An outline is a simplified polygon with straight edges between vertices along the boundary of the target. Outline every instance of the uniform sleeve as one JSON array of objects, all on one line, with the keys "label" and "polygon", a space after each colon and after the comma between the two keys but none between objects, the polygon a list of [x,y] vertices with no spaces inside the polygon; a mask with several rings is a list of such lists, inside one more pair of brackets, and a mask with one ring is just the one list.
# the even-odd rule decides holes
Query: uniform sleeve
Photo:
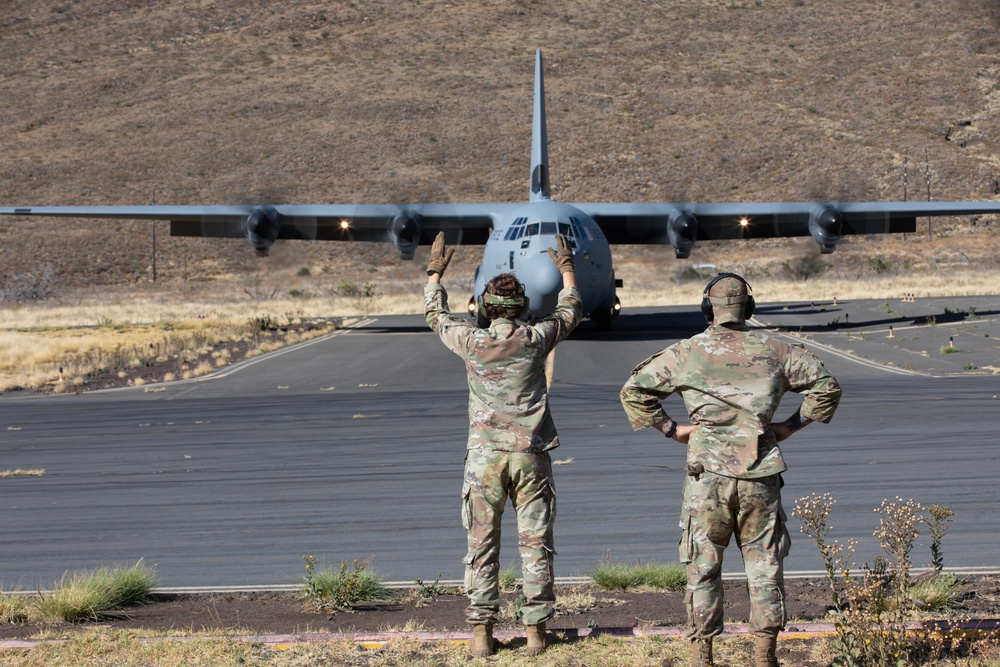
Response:
[{"label": "uniform sleeve", "polygon": [[620,393],[620,399],[627,418],[634,430],[640,430],[667,419],[667,415],[659,403],[675,391],[672,379],[671,367],[676,359],[676,351],[673,346],[653,355],[638,365],[632,372]]},{"label": "uniform sleeve", "polygon": [[563,340],[575,329],[582,319],[582,300],[578,288],[563,288],[559,293],[557,305],[553,312],[536,324],[534,328],[545,340],[546,348],[550,349]]},{"label": "uniform sleeve", "polygon": [[428,283],[424,288],[425,306],[425,321],[451,351],[463,357],[466,346],[474,327],[470,321],[452,315],[449,309],[447,299],[447,293],[443,286],[438,283]]},{"label": "uniform sleeve", "polygon": [[804,395],[803,402],[799,410],[800,415],[804,418],[825,423],[830,422],[841,400],[842,390],[836,379],[815,355],[797,346],[789,346],[790,352],[785,360],[785,370],[790,390]]}]

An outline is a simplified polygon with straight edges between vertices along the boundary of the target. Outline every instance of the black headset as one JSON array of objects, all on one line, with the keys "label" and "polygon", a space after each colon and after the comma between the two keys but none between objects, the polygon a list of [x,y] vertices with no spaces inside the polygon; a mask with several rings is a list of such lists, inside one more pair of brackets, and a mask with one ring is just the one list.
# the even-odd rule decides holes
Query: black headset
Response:
[{"label": "black headset", "polygon": [[710,324],[714,319],[714,310],[709,295],[712,287],[724,278],[734,278],[740,281],[746,286],[748,294],[743,310],[743,319],[748,320],[753,316],[755,309],[755,302],[754,297],[749,293],[753,290],[748,282],[742,277],[733,273],[720,273],[710,281],[708,285],[704,289],[701,307],[702,312]]}]

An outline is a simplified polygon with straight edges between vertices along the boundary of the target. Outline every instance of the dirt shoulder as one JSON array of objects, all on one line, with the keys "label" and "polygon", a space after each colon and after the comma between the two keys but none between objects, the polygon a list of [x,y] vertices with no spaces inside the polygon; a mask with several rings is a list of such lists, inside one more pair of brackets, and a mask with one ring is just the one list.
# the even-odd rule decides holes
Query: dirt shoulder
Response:
[{"label": "dirt shoulder", "polygon": [[[310,607],[302,597],[294,593],[171,594],[158,596],[153,604],[128,608],[118,616],[84,624],[24,624],[0,626],[0,640],[29,639],[44,634],[66,635],[96,627],[147,631],[151,633],[186,634],[224,631],[250,635],[324,633],[374,634],[400,632],[466,632],[465,615],[466,598],[457,592],[422,598],[413,590],[402,590],[396,600],[358,604],[351,612],[325,613]],[[596,628],[608,630],[642,627],[684,626],[686,619],[683,591],[630,593],[601,591],[587,586],[559,588],[557,596],[561,610],[548,626],[554,630]],[[937,618],[1000,619],[1000,576],[986,575],[967,577],[951,610],[933,615]],[[785,582],[790,624],[827,622],[830,598],[824,580],[798,579]],[[727,581],[725,585],[726,622],[735,625],[745,623],[750,612],[745,582]],[[516,594],[502,595],[501,607],[508,619],[500,624],[500,630],[518,630],[521,625],[509,617]]]}]

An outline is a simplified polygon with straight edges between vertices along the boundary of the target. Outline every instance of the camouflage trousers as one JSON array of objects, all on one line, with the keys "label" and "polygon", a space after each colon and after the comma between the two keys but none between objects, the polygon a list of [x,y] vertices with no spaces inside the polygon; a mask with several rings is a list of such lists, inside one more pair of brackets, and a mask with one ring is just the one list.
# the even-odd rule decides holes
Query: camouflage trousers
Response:
[{"label": "camouflage trousers", "polygon": [[551,461],[548,453],[526,453],[467,450],[463,488],[462,521],[467,531],[468,552],[465,558],[465,587],[471,603],[466,610],[469,624],[495,623],[499,612],[499,589],[498,584],[501,520],[508,496],[517,515],[524,601],[521,607],[523,624],[532,625],[546,621],[553,616],[554,592],[553,558],[554,554],[553,526],[556,510],[556,503]]},{"label": "camouflage trousers", "polygon": [[682,535],[679,547],[680,561],[687,566],[686,602],[691,628],[688,639],[706,639],[720,634],[723,629],[723,590],[721,572],[724,551],[733,534],[742,553],[748,585],[751,608],[749,626],[753,635],[763,637],[775,636],[785,626],[786,618],[783,576],[783,559],[788,553],[790,540],[786,526],[787,519],[780,502],[781,477],[777,475],[756,479],[737,479],[704,472],[697,477],[686,477],[681,523]]}]

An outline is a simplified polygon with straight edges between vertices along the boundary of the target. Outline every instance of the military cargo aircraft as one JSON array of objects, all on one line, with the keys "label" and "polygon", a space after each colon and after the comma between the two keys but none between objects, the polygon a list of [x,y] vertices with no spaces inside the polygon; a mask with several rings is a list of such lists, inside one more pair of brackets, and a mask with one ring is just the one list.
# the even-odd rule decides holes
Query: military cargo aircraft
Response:
[{"label": "military cargo aircraft", "polygon": [[412,259],[417,246],[431,243],[439,231],[444,231],[448,244],[485,244],[482,260],[476,272],[470,311],[482,327],[482,316],[475,313],[474,300],[493,276],[513,271],[524,284],[529,301],[528,318],[542,317],[553,310],[562,281],[545,250],[555,245],[555,234],[565,234],[574,249],[584,312],[602,329],[609,328],[621,305],[615,290],[622,285],[613,268],[610,244],[670,244],[678,258],[688,258],[696,241],[812,236],[823,253],[831,253],[843,235],[914,232],[916,217],[985,214],[1000,214],[1000,202],[899,202],[643,203],[561,203],[550,196],[542,54],[536,51],[530,189],[527,203],[258,205],[96,206],[0,207],[0,214],[125,219],[169,220],[171,236],[246,238],[256,254],[264,256],[277,239],[392,242],[403,259]]}]

